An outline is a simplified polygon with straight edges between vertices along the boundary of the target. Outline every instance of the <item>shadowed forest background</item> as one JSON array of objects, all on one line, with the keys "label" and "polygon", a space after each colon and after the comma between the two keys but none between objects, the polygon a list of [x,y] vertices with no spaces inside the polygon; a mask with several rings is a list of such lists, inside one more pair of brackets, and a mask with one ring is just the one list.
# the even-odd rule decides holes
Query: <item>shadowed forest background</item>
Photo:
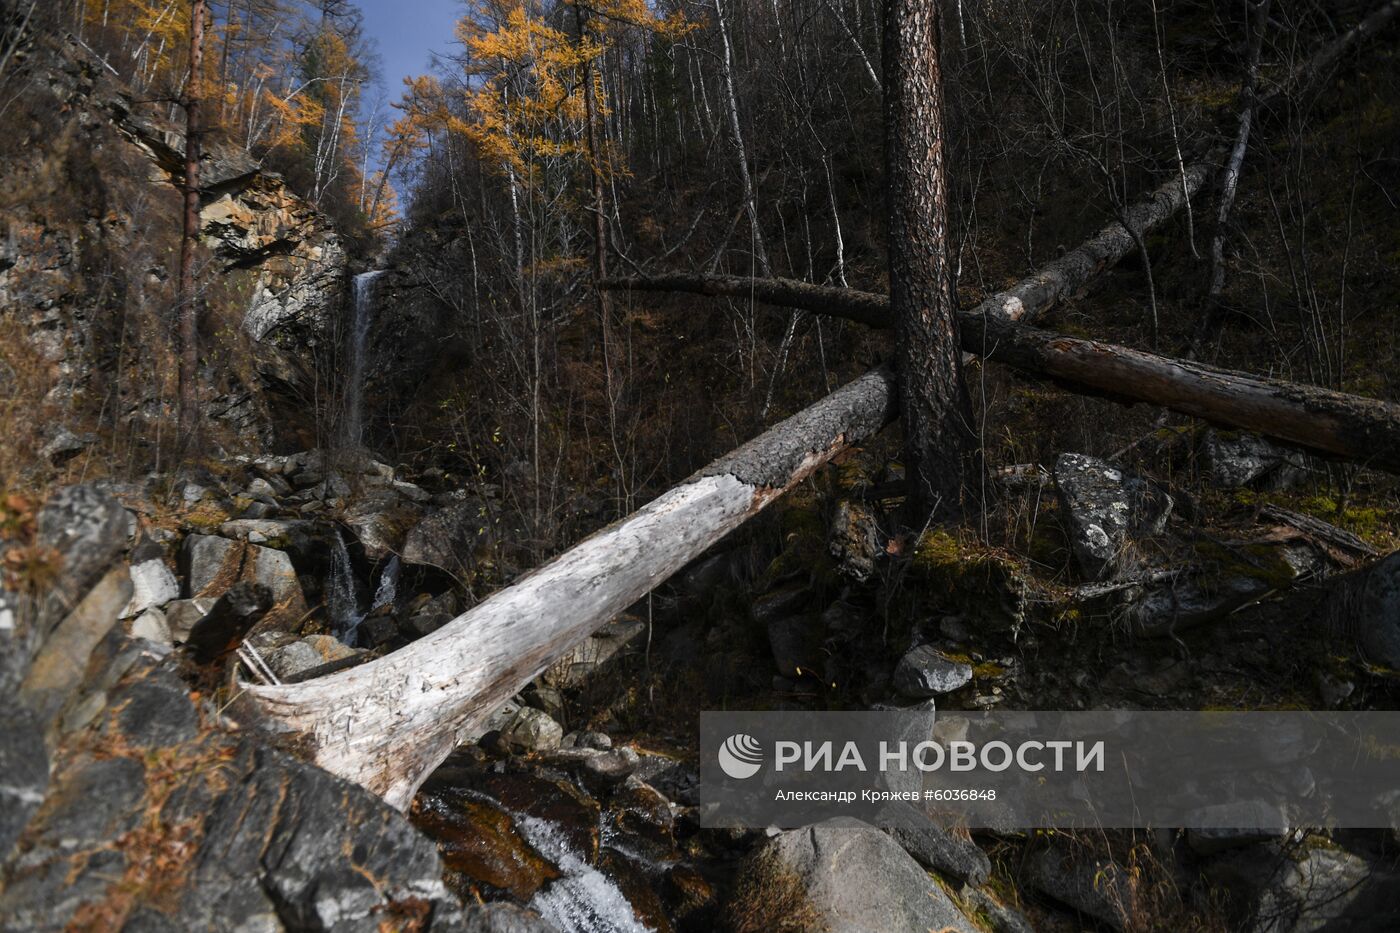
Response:
[{"label": "shadowed forest background", "polygon": [[[388,76],[351,0],[211,0],[199,74],[190,70],[192,4],[186,0],[0,0],[0,501],[7,649],[0,685],[26,711],[0,730],[0,764],[43,760],[4,831],[0,929],[116,929],[143,916],[220,925],[245,896],[279,929],[334,929],[391,916],[393,928],[716,929],[917,929],[1389,929],[1400,914],[1400,870],[1389,831],[1209,837],[1164,833],[860,835],[860,872],[824,854],[822,834],[702,831],[693,810],[699,709],[865,709],[933,702],[950,709],[1391,709],[1400,667],[1400,454],[1384,441],[1358,453],[1158,408],[1148,387],[1100,387],[964,356],[978,461],[957,514],[912,510],[900,424],[860,440],[531,681],[417,793],[408,824],[374,797],[288,755],[276,758],[223,721],[244,683],[303,683],[408,649],[547,560],[655,500],[707,464],[899,354],[894,331],[759,300],[760,279],[889,294],[884,5],[874,0],[470,0],[430,74]],[[1392,404],[1400,402],[1400,3],[1370,0],[940,0],[947,257],[958,307],[977,313],[1116,223],[1132,239],[1122,258],[1089,257],[1065,292],[1028,310],[1026,327]],[[243,832],[174,797],[175,773],[206,767],[209,800],[288,798],[267,839],[328,819],[314,859],[327,880],[356,843],[386,846],[343,861],[377,881],[328,910],[290,863],[214,870],[211,841]],[[189,101],[202,112],[192,292],[182,296],[179,263]],[[180,315],[194,309],[198,344],[193,435],[181,428]],[[638,289],[636,279],[672,275],[745,278],[703,294]],[[65,809],[100,797],[101,821],[68,847]],[[143,689],[172,695],[130,721]]]}]

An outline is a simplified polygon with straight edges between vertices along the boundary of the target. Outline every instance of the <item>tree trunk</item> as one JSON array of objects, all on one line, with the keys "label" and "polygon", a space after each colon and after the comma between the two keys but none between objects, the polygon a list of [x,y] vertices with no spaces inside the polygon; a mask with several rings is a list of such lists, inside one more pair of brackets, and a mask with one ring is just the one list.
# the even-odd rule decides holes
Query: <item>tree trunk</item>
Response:
[{"label": "tree trunk", "polygon": [[457,744],[477,736],[486,717],[564,653],[807,476],[844,447],[872,436],[895,416],[894,380],[888,372],[876,369],[715,462],[627,518],[598,533],[497,593],[438,631],[390,655],[355,668],[301,684],[245,687],[252,718],[271,731],[289,733],[301,751],[322,768],[366,787],[404,810],[420,785]]},{"label": "tree trunk", "polygon": [[1188,355],[1195,358],[1216,330],[1222,318],[1219,306],[1225,280],[1225,245],[1229,221],[1258,104],[1257,85],[1263,37],[1269,18],[1270,0],[1258,0],[1250,9],[1246,72],[1239,96],[1240,111],[1235,139],[1221,175],[1220,191],[1211,243],[1207,290],[1200,324],[1189,348]]},{"label": "tree trunk", "polygon": [[725,85],[728,115],[731,134],[740,176],[745,207],[750,222],[753,254],[764,276],[771,276],[771,268],[756,207],[756,196],[748,162],[748,154],[743,137],[738,107],[737,93],[733,76],[733,58],[727,22],[721,0],[713,0],[723,51],[723,77]]},{"label": "tree trunk", "polygon": [[[958,313],[961,347],[968,352],[1030,374],[1050,378],[1070,390],[1129,403],[1146,402],[1226,426],[1259,432],[1295,446],[1400,474],[1400,406],[1328,389],[1261,377],[1041,330],[984,311],[988,305],[1003,301],[1001,293],[974,310]],[[762,301],[889,327],[893,323],[886,300],[872,293],[818,286],[797,281],[671,275],[655,278],[610,280],[609,287],[746,296]]]},{"label": "tree trunk", "polygon": [[179,374],[179,416],[181,441],[188,446],[192,441],[197,429],[198,403],[197,381],[198,361],[198,314],[195,281],[195,252],[200,230],[199,166],[201,149],[201,82],[207,0],[193,0],[190,31],[190,72],[185,95],[186,118],[184,197],[183,225],[179,263],[178,294],[180,351]]},{"label": "tree trunk", "polygon": [[884,31],[885,143],[888,227],[888,258],[892,308],[897,336],[897,359],[905,437],[905,469],[910,481],[911,504],[920,518],[931,513],[957,514],[968,492],[965,485],[977,446],[968,395],[963,383],[952,275],[948,262],[948,194],[938,6],[933,0],[887,0]]}]

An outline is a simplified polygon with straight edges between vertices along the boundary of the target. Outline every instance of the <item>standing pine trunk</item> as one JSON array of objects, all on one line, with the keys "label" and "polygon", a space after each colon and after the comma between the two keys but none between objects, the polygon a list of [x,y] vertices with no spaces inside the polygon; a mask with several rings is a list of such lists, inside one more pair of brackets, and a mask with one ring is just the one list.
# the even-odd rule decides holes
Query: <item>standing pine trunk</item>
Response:
[{"label": "standing pine trunk", "polygon": [[195,250],[200,230],[199,173],[201,126],[201,82],[207,0],[192,0],[190,32],[190,71],[186,86],[184,102],[187,120],[185,144],[184,203],[183,227],[179,263],[178,302],[180,351],[179,372],[179,413],[181,442],[188,447],[196,432],[198,403],[197,380],[198,354],[198,315],[195,282]]},{"label": "standing pine trunk", "polygon": [[966,498],[977,447],[968,395],[963,380],[952,275],[949,263],[949,211],[938,5],[934,0],[887,0],[884,30],[884,72],[890,293],[897,334],[900,401],[905,433],[905,466],[916,516],[958,514]]}]

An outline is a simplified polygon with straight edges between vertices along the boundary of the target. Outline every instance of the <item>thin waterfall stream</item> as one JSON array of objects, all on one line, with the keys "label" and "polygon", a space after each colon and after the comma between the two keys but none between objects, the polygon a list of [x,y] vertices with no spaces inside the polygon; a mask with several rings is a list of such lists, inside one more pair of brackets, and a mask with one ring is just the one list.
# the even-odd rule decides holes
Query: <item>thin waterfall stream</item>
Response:
[{"label": "thin waterfall stream", "polygon": [[347,446],[359,446],[363,444],[364,422],[364,385],[368,339],[374,316],[374,281],[384,274],[384,270],[375,270],[354,276],[352,289],[353,311],[348,343],[347,364],[344,376],[344,394],[345,402],[342,439]]}]

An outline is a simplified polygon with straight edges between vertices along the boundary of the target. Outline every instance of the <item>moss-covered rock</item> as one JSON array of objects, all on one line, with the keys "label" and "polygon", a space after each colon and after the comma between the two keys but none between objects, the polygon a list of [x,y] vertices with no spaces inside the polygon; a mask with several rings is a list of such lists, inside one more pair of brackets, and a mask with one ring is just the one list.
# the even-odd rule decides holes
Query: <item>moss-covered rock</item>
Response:
[{"label": "moss-covered rock", "polygon": [[1028,621],[1032,588],[1028,575],[1020,563],[1005,553],[978,545],[962,542],[943,529],[933,529],[923,534],[915,546],[907,578],[916,593],[916,598],[929,609],[942,609],[997,628],[1019,627]]}]

